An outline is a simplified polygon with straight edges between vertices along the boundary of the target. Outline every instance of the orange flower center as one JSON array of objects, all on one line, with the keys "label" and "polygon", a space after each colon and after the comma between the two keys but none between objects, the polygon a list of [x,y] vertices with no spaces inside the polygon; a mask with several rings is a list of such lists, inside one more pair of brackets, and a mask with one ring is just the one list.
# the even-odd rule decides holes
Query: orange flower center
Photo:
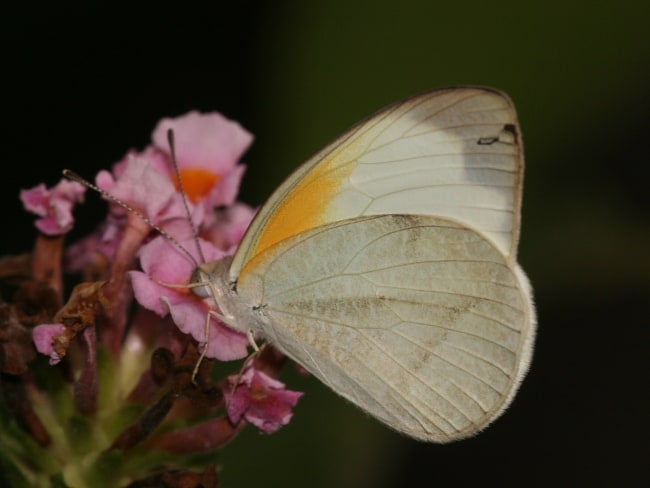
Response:
[{"label": "orange flower center", "polygon": [[[182,179],[183,185],[188,197],[191,202],[196,203],[207,195],[211,190],[215,186],[221,181],[221,175],[213,173],[206,169],[202,168],[187,168],[179,170]],[[176,189],[180,191],[180,186],[175,176],[173,179]]]}]

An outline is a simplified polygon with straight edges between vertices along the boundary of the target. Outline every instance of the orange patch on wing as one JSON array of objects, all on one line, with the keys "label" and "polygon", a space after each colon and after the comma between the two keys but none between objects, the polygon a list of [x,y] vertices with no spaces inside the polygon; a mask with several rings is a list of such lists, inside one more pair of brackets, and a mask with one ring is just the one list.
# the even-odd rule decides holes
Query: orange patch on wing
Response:
[{"label": "orange patch on wing", "polygon": [[[285,196],[274,209],[273,214],[264,227],[251,253],[252,258],[243,268],[255,266],[254,261],[266,250],[283,240],[327,223],[326,217],[329,206],[339,192],[343,183],[356,167],[356,162],[350,161],[333,168],[331,163],[337,159],[333,158],[328,162],[322,162],[305,175]],[[244,268],[240,276],[244,274]]]},{"label": "orange patch on wing", "polygon": [[[180,172],[183,184],[188,197],[193,203],[195,203],[205,197],[221,180],[221,176],[203,168],[186,168],[179,171]],[[176,178],[174,178],[174,183],[177,189],[180,190],[180,186]]]}]

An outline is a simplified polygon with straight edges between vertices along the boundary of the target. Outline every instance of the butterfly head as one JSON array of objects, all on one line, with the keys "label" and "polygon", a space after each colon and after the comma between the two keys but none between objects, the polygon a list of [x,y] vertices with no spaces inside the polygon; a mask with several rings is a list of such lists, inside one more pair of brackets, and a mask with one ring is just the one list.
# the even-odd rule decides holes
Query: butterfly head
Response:
[{"label": "butterfly head", "polygon": [[225,278],[233,257],[227,256],[226,257],[199,265],[193,272],[190,281],[194,293],[201,298],[212,298],[218,303],[220,302],[219,298],[223,295],[228,287]]}]

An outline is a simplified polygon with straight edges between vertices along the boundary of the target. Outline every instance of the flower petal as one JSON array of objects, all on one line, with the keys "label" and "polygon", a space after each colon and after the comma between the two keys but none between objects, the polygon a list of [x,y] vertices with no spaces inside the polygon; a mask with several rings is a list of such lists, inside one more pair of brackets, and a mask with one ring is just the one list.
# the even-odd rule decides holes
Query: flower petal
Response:
[{"label": "flower petal", "polygon": [[167,138],[167,131],[173,128],[177,161],[181,169],[186,166],[201,167],[211,170],[213,173],[223,175],[236,165],[242,155],[248,148],[254,137],[238,123],[230,120],[216,112],[205,114],[196,111],[192,111],[182,116],[163,119],[159,122],[152,135],[152,139],[155,147],[169,154],[169,146]]},{"label": "flower petal", "polygon": [[42,324],[35,327],[32,332],[32,336],[35,346],[39,353],[50,356],[50,364],[53,365],[57,364],[61,359],[54,349],[54,339],[64,333],[65,329],[64,325],[59,323],[53,324]]},{"label": "flower petal", "polygon": [[20,197],[25,209],[41,217],[35,224],[39,231],[50,236],[65,234],[72,229],[74,222],[72,211],[75,204],[83,202],[86,189],[82,184],[63,179],[49,191],[43,183],[29,190],[21,190]]},{"label": "flower petal", "polygon": [[[141,211],[155,223],[161,220],[160,214],[169,203],[176,191],[174,186],[167,176],[156,169],[147,160],[133,156],[129,156],[122,174],[116,180],[110,191],[117,198]],[[107,178],[102,175],[102,183]]]},{"label": "flower petal", "polygon": [[[288,424],[293,414],[292,410],[303,393],[294,391],[286,390],[285,385],[251,366],[241,376],[234,394],[229,403],[228,410],[229,417],[235,424],[243,417],[249,422],[256,426],[265,433],[273,433],[283,426]],[[237,380],[237,376],[229,376],[230,387]]]}]

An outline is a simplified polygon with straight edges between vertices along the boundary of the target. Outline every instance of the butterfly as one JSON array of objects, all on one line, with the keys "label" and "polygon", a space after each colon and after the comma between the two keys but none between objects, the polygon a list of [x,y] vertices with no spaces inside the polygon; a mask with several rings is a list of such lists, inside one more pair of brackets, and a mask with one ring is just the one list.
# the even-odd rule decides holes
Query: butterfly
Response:
[{"label": "butterfly", "polygon": [[516,258],[520,227],[523,168],[523,148],[515,109],[507,95],[489,88],[462,87],[430,91],[389,106],[360,122],[299,167],[272,195],[253,220],[234,256],[201,265],[196,293],[209,294],[217,302],[222,320],[237,330],[265,340],[304,367],[334,391],[395,430],[421,440],[442,443],[474,435],[498,417],[511,402],[530,364],[536,323],[531,287]]}]

